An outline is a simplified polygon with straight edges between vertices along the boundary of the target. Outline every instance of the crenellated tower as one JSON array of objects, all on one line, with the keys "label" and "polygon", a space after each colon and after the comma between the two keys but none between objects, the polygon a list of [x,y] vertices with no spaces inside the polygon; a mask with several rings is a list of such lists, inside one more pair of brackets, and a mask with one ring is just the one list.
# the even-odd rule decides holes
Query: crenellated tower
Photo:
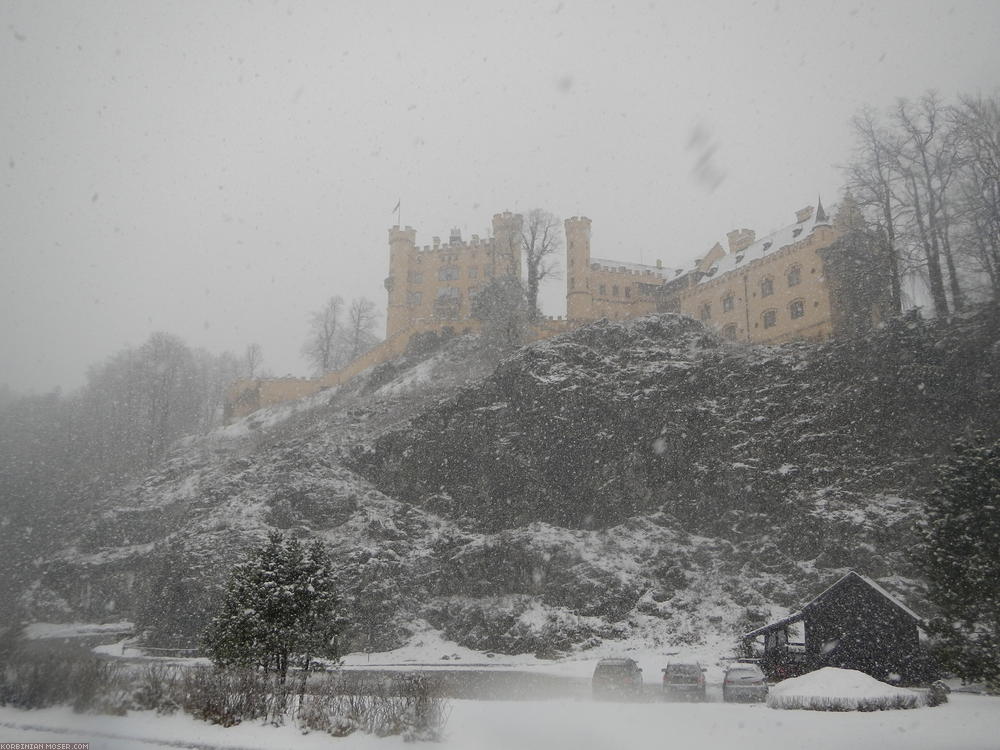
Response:
[{"label": "crenellated tower", "polygon": [[403,230],[397,225],[389,229],[389,275],[384,281],[388,296],[386,323],[386,339],[408,328],[410,315],[407,306],[407,280],[410,273],[411,259],[416,251],[416,231],[407,225]]},{"label": "crenellated tower", "polygon": [[593,296],[590,280],[591,249],[590,245],[591,221],[588,217],[573,217],[565,220],[564,224],[565,230],[567,263],[567,319],[572,320],[586,320],[592,318]]},{"label": "crenellated tower", "polygon": [[492,220],[493,236],[492,250],[493,274],[498,275],[511,274],[521,277],[521,236],[523,225],[523,218],[521,214],[514,214],[509,211],[505,211],[494,215]]}]

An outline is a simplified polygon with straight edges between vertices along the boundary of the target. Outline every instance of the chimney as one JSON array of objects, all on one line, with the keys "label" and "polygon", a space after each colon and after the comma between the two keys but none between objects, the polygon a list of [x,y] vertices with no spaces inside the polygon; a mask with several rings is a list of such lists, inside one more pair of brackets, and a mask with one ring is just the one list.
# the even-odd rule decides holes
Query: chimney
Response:
[{"label": "chimney", "polygon": [[730,253],[735,254],[743,251],[753,243],[755,239],[755,233],[752,229],[742,228],[740,229],[735,229],[727,233],[727,237]]},{"label": "chimney", "polygon": [[796,223],[801,223],[807,220],[812,217],[814,207],[810,205],[796,211]]}]

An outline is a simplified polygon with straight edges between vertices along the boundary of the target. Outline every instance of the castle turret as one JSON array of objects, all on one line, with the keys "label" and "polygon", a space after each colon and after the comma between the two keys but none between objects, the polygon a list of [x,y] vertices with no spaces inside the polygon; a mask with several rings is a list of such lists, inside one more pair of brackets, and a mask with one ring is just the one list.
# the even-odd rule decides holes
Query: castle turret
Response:
[{"label": "castle turret", "polygon": [[492,259],[494,275],[512,274],[519,277],[521,273],[521,235],[523,224],[523,217],[519,214],[513,214],[509,211],[493,215],[493,255]]},{"label": "castle turret", "polygon": [[591,220],[586,217],[572,217],[564,221],[566,242],[567,264],[567,319],[572,320],[587,320],[592,319],[593,293],[590,287],[590,248]]},{"label": "castle turret", "polygon": [[411,258],[415,250],[416,231],[408,226],[401,230],[398,225],[389,229],[389,275],[385,280],[385,286],[388,293],[386,324],[386,339],[390,338],[409,326],[409,314],[407,308],[407,289]]}]

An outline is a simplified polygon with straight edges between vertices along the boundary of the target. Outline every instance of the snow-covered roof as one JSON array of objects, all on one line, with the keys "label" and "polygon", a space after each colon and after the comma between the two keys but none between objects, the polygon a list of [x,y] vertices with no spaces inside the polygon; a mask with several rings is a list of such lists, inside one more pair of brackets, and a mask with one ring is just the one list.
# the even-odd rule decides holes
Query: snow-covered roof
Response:
[{"label": "snow-covered roof", "polygon": [[766,236],[758,238],[743,251],[736,253],[728,253],[710,268],[705,275],[700,278],[698,283],[704,283],[773,253],[787,246],[805,239],[817,225],[828,225],[829,221],[826,211],[817,210],[812,212],[806,220],[788,225]]},{"label": "snow-covered roof", "polygon": [[793,623],[802,620],[808,610],[815,607],[832,591],[838,588],[846,581],[852,578],[859,579],[886,599],[893,605],[918,623],[922,623],[923,619],[912,610],[897,600],[887,591],[871,579],[852,570],[837,580],[818,595],[802,606],[800,610],[780,620],[744,634],[741,639],[750,639]]},{"label": "snow-covered roof", "polygon": [[648,272],[660,278],[670,279],[677,275],[679,269],[653,266],[637,263],[615,260],[613,260],[591,257],[591,266],[596,265],[616,270],[623,268],[627,271],[642,273]]}]

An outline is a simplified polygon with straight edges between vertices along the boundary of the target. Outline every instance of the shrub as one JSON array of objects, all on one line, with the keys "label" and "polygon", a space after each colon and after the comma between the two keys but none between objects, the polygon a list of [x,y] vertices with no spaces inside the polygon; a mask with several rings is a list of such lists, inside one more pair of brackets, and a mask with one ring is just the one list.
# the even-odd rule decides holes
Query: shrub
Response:
[{"label": "shrub", "polygon": [[330,675],[311,692],[303,697],[298,716],[300,723],[304,728],[327,732],[334,736],[340,737],[359,731],[380,736],[401,735],[408,740],[437,741],[441,739],[449,714],[448,704],[439,694],[431,680],[424,675],[412,674],[388,682],[374,681],[348,688],[341,675]]},{"label": "shrub", "polygon": [[69,652],[39,654],[19,654],[10,656],[4,663],[0,677],[0,704],[29,709],[43,708],[61,704],[69,704],[77,711],[97,711],[114,714],[124,714],[130,703],[128,683],[119,665],[93,657]]}]

